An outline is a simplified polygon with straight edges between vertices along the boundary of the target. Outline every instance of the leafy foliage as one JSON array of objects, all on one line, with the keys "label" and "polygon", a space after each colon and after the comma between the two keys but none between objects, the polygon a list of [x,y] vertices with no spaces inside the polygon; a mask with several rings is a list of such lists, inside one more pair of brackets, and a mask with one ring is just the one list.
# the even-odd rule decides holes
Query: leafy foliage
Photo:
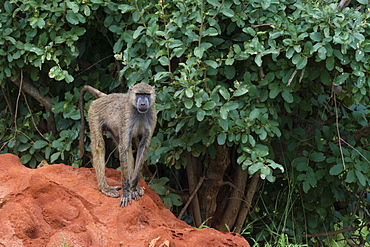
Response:
[{"label": "leafy foliage", "polygon": [[[158,126],[148,157],[148,164],[163,164],[165,169],[173,167],[180,170],[187,165],[186,153],[203,160],[202,169],[206,170],[216,156],[216,145],[226,146],[236,150],[236,155],[229,158],[251,174],[258,173],[262,180],[276,183],[266,183],[260,196],[267,205],[256,204],[248,219],[266,220],[266,208],[274,208],[274,204],[289,205],[288,215],[284,208],[277,208],[270,227],[303,241],[305,234],[315,234],[356,225],[357,220],[369,222],[370,151],[369,146],[369,65],[370,40],[368,2],[360,0],[342,11],[337,10],[336,1],[272,0],[233,1],[229,0],[137,1],[130,3],[97,0],[83,1],[26,1],[6,0],[0,10],[0,84],[2,88],[0,103],[0,129],[1,151],[19,154],[24,164],[34,168],[43,159],[53,162],[64,162],[78,167],[84,164],[78,158],[77,143],[80,116],[77,109],[78,93],[83,84],[90,84],[105,92],[124,91],[123,84],[132,84],[142,81],[157,85]],[[35,86],[42,97],[49,98],[52,109],[30,97],[19,92],[19,83]],[[161,177],[154,185],[157,192],[167,200],[167,206],[178,205],[178,199],[162,187],[168,180]],[[256,226],[250,229],[251,234],[260,240],[268,238],[269,232]],[[53,116],[55,121],[56,131],[43,127]],[[275,224],[282,221],[287,223],[283,225]]]}]

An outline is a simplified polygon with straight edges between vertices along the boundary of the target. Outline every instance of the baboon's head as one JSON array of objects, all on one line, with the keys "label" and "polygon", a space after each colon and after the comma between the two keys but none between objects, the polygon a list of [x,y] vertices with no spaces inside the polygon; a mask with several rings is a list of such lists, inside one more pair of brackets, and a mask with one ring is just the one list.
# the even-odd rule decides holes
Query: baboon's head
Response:
[{"label": "baboon's head", "polygon": [[132,86],[130,86],[129,91],[131,101],[133,104],[137,109],[139,113],[146,113],[153,104],[154,104],[156,96],[154,87],[142,82]]}]

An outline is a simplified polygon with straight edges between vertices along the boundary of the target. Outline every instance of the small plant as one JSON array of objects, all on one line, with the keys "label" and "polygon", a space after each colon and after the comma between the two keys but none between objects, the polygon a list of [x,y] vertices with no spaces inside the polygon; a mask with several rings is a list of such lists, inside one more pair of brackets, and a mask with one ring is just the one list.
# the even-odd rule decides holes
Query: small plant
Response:
[{"label": "small plant", "polygon": [[181,198],[179,195],[172,193],[167,189],[165,185],[169,180],[169,178],[165,177],[163,177],[159,179],[155,178],[150,182],[149,187],[153,189],[160,197],[164,203],[165,207],[169,209],[170,209],[174,206],[181,206],[182,204]]}]

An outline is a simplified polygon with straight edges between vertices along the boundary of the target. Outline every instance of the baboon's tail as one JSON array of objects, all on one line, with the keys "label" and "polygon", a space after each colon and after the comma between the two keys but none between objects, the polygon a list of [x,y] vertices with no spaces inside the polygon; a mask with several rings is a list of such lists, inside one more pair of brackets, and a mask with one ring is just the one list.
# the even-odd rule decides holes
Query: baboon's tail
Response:
[{"label": "baboon's tail", "polygon": [[79,103],[80,117],[81,121],[79,137],[79,141],[80,159],[84,156],[84,131],[85,127],[84,108],[84,96],[85,92],[90,92],[94,97],[99,98],[106,95],[106,94],[90,86],[86,85],[82,88],[82,89],[80,93]]}]

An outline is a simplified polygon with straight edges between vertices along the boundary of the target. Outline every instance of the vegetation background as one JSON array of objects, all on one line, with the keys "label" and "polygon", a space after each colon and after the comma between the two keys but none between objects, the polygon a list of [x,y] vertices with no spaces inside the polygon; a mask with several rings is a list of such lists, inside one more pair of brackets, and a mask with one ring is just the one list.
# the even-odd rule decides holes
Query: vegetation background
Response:
[{"label": "vegetation background", "polygon": [[[9,152],[19,155],[24,165],[34,168],[40,163],[63,163],[77,167],[91,166],[90,156],[79,159],[78,140],[80,117],[77,107],[80,89],[87,84],[107,93],[126,91],[128,85],[143,81],[157,87],[158,124],[147,160],[148,167],[143,174],[168,207],[180,218],[197,227],[212,227],[222,231],[235,231],[258,244],[269,246],[299,244],[369,246],[370,164],[369,88],[370,54],[370,5],[367,0],[347,1],[348,7],[338,6],[339,2],[332,0],[136,0],[131,1],[109,0],[0,0],[0,153]],[[108,143],[112,152],[107,155],[107,166],[117,168],[117,155],[112,144]],[[89,150],[89,135],[86,129],[85,148]],[[85,94],[86,102],[94,98],[89,94]]]}]

